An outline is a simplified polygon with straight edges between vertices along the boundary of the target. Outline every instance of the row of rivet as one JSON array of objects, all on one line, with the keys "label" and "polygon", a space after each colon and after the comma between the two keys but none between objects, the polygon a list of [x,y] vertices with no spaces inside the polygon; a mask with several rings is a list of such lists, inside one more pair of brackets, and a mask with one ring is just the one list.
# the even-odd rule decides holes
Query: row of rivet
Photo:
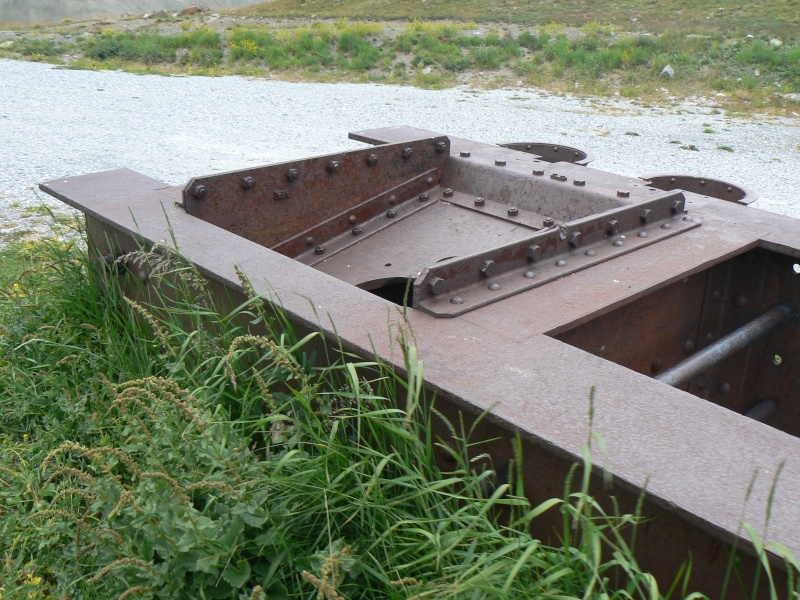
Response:
[{"label": "row of rivet", "polygon": [[[191,193],[198,199],[202,199],[208,194],[208,189],[205,185],[199,184],[194,186]],[[246,176],[241,179],[241,185],[244,190],[252,190],[255,186],[255,179],[251,176]],[[326,166],[326,170],[332,174],[337,173],[340,169],[341,165],[339,161],[330,160]],[[288,182],[295,182],[299,177],[299,169],[289,168],[285,175]],[[366,159],[367,166],[374,166],[378,164],[380,157],[376,154],[369,154]],[[287,199],[289,195],[289,190],[279,190],[274,193],[275,200]],[[410,146],[401,151],[402,158],[409,159],[413,157],[413,150]],[[435,142],[434,146],[438,152],[444,152],[447,148],[446,142]]]},{"label": "row of rivet", "polygon": [[[485,259],[482,264],[480,270],[481,275],[486,278],[492,277],[496,270],[496,263],[491,259]],[[527,248],[526,257],[532,262],[538,262],[542,259],[543,251],[539,245],[532,245]],[[444,291],[445,280],[434,276],[429,284],[429,291],[436,296]],[[568,237],[571,248],[576,248],[581,245],[583,238],[581,232],[571,232]],[[607,221],[607,235],[615,235],[618,231],[619,225],[617,220]],[[623,247],[625,243],[621,238],[612,241],[611,245],[615,247]],[[536,275],[534,271],[525,271],[522,276],[528,279],[533,279]],[[559,258],[553,265],[563,268],[567,266],[567,262]],[[492,282],[487,289],[497,291],[501,289],[500,285]],[[597,256],[596,251],[589,249],[584,254],[588,257],[592,258]],[[641,218],[644,223],[651,211],[645,208]],[[450,301],[457,304],[463,303],[463,299],[454,296]],[[636,235],[641,238],[648,238],[648,232],[642,231]],[[668,223],[662,223],[661,228],[667,230],[671,229],[672,225]],[[683,219],[691,222],[692,218],[687,216]],[[454,302],[456,298],[461,301]]]}]

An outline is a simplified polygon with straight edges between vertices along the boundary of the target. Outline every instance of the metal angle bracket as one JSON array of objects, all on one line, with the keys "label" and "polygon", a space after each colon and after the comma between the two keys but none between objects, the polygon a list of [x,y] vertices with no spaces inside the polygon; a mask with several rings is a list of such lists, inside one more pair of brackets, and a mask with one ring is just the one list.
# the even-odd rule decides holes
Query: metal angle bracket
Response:
[{"label": "metal angle bracket", "polygon": [[[431,189],[439,184],[450,149],[450,141],[446,136],[430,138],[371,147],[359,150],[194,178],[183,189],[183,206],[187,213],[267,247],[273,247],[334,218],[348,210],[359,208],[360,213],[357,217],[360,222],[378,216],[378,212],[366,214],[363,202],[410,182],[412,188]],[[376,203],[371,207],[376,211],[385,210]]]},{"label": "metal angle bracket", "polygon": [[414,307],[437,317],[453,317],[589,267],[698,226],[700,222],[686,214],[684,194],[680,192],[669,192],[646,202],[614,209],[543,230],[524,240],[504,245],[479,253],[439,263],[422,271],[414,284]]}]

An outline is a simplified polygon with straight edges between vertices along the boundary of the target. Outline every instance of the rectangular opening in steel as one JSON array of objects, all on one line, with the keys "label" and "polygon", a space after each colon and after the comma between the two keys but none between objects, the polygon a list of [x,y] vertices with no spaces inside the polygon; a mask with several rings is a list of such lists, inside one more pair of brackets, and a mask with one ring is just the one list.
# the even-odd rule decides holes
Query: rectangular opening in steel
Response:
[{"label": "rectangular opening in steel", "polygon": [[740,255],[653,292],[622,307],[574,327],[551,334],[554,338],[645,375],[659,379],[703,399],[758,420],[794,436],[800,436],[800,324],[795,314],[800,301],[800,260],[759,248]]}]

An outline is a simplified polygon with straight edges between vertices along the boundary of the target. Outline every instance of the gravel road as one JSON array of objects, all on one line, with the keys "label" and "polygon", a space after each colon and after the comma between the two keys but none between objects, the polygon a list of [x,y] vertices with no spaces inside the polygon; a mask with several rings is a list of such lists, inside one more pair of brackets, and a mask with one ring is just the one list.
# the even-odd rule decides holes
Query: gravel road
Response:
[{"label": "gravel road", "polygon": [[586,148],[598,157],[591,167],[636,176],[658,173],[686,173],[723,179],[744,185],[760,197],[753,207],[800,217],[800,119],[730,118],[701,102],[663,108],[643,108],[627,101],[601,101],[551,95],[524,88],[483,91],[462,88],[434,91],[384,85],[294,83],[236,77],[221,78],[145,76],[109,71],[92,72],[61,69],[46,64],[0,60],[0,243],[22,231],[43,229],[43,219],[32,212],[44,203],[61,211],[63,205],[36,191],[39,181],[127,166],[172,184],[183,184],[193,176],[359,147],[363,145],[347,140],[348,131],[372,127],[405,124],[489,142],[524,141],[554,142]]}]

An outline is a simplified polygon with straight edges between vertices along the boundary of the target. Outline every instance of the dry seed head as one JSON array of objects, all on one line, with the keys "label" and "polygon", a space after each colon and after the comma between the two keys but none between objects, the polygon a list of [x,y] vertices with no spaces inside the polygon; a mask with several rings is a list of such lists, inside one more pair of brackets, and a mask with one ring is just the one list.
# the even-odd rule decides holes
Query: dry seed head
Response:
[{"label": "dry seed head", "polygon": [[309,583],[318,590],[317,600],[346,600],[337,593],[335,587],[325,581],[306,571],[302,571],[301,576],[303,580]]},{"label": "dry seed head", "polygon": [[115,569],[126,566],[138,567],[143,569],[152,570],[152,565],[148,562],[132,557],[128,557],[112,562],[92,577],[89,581],[90,584],[95,584],[102,580],[103,577]]},{"label": "dry seed head", "polygon": [[153,589],[149,587],[144,585],[139,585],[128,589],[119,596],[118,600],[124,600],[130,596],[134,594],[143,594],[150,593]]}]

